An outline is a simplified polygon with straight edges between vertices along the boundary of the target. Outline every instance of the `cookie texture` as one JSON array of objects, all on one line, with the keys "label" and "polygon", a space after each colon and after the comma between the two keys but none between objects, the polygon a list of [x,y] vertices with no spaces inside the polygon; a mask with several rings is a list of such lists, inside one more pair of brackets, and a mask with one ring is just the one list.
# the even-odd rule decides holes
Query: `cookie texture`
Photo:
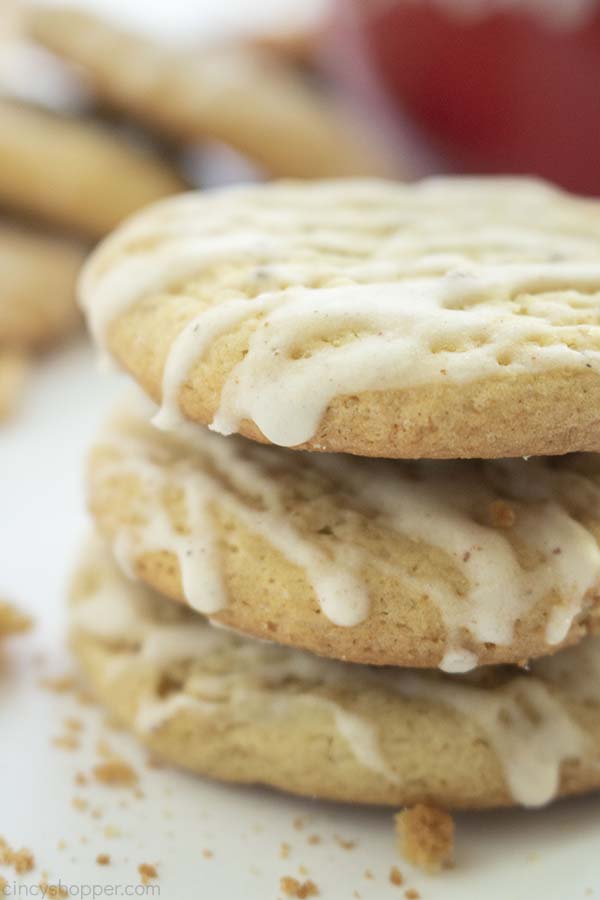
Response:
[{"label": "cookie texture", "polygon": [[80,319],[76,304],[76,279],[86,255],[86,248],[72,241],[47,235],[0,222],[0,269],[2,277],[0,281],[0,346],[27,349],[36,349],[49,345],[73,329]]},{"label": "cookie texture", "polygon": [[447,808],[480,808],[519,804],[536,807],[562,795],[585,792],[600,785],[600,696],[598,692],[599,647],[597,638],[536,664],[527,672],[509,668],[490,669],[465,677],[397,670],[378,670],[329,661],[295,650],[249,640],[211,626],[199,617],[126,580],[96,548],[81,566],[73,584],[72,645],[93,690],[114,715],[155,752],[171,762],[210,777],[237,782],[266,784],[299,794],[352,802],[396,805],[433,802]]},{"label": "cookie texture", "polygon": [[47,9],[40,6],[29,13],[29,33],[43,45],[78,66],[101,101],[177,141],[187,143],[210,138],[232,146],[276,176],[307,177],[389,174],[391,167],[374,137],[365,133],[352,118],[342,112],[335,101],[322,95],[309,81],[259,48],[237,46],[195,47],[192,51],[172,50],[139,35],[123,31],[93,15],[70,8]]},{"label": "cookie texture", "polygon": [[166,595],[243,632],[340,659],[379,665],[440,666],[449,671],[464,671],[483,663],[516,662],[554,652],[559,646],[579,641],[597,620],[600,595],[600,457],[593,455],[547,460],[488,462],[400,462],[304,453],[262,446],[238,437],[223,438],[197,426],[187,426],[184,438],[167,437],[151,426],[138,402],[115,417],[92,451],[88,469],[88,495],[91,512],[126,570]]},{"label": "cookie texture", "polygon": [[93,239],[103,237],[128,215],[158,198],[181,191],[184,184],[167,163],[104,127],[7,99],[0,99],[0,207],[64,228]]},{"label": "cookie texture", "polygon": [[183,417],[203,423],[223,434],[238,432],[255,440],[300,448],[395,458],[490,458],[556,454],[600,448],[600,207],[528,179],[433,178],[414,185],[358,180],[249,186],[188,195],[158,204],[131,220],[93,255],[83,280],[83,300],[93,333],[154,400],[162,402],[161,425],[170,429]]}]

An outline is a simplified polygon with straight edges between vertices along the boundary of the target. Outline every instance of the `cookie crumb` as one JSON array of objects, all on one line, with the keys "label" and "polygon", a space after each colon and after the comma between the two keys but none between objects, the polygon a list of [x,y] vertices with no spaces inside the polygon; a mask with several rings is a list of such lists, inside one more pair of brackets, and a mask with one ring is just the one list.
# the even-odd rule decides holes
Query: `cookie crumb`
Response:
[{"label": "cookie crumb", "polygon": [[52,745],[60,749],[68,751],[74,751],[80,748],[80,741],[74,734],[66,734],[52,738]]},{"label": "cookie crumb", "polygon": [[111,858],[109,854],[105,853],[99,853],[96,858],[96,863],[101,866],[106,866],[110,864]]},{"label": "cookie crumb", "polygon": [[122,832],[116,826],[112,825],[107,825],[104,829],[104,836],[108,838],[117,838],[121,837]]},{"label": "cookie crumb", "polygon": [[211,859],[215,856],[214,855],[213,851],[207,848],[202,851],[202,856],[206,859]]},{"label": "cookie crumb", "polygon": [[280,879],[280,885],[281,889],[286,896],[297,898],[297,900],[304,900],[311,897],[319,896],[319,891],[317,886],[313,881],[309,879],[303,882],[298,881],[295,877],[285,876]]},{"label": "cookie crumb", "polygon": [[291,851],[291,847],[289,843],[283,842],[280,846],[279,856],[282,860],[288,858]]},{"label": "cookie crumb", "polygon": [[151,880],[158,878],[158,873],[156,868],[154,865],[146,863],[141,863],[138,867],[138,871],[140,875],[142,884],[147,886]]},{"label": "cookie crumb", "polygon": [[60,884],[57,885],[49,884],[46,880],[42,880],[38,885],[44,897],[53,898],[68,898],[69,894],[68,890],[64,885]]},{"label": "cookie crumb", "polygon": [[0,837],[0,864],[12,867],[17,874],[21,875],[29,872],[33,870],[35,866],[35,859],[33,853],[26,848],[21,848],[16,851],[12,849],[5,839]]},{"label": "cookie crumb", "polygon": [[450,814],[443,810],[423,804],[418,804],[395,815],[395,825],[400,852],[410,862],[430,873],[452,865],[454,844],[454,823]]},{"label": "cookie crumb", "polygon": [[72,675],[63,675],[61,676],[41,678],[38,685],[46,690],[56,693],[65,693],[73,690],[76,686],[76,682]]},{"label": "cookie crumb", "polygon": [[420,900],[420,896],[421,896],[417,890],[411,888],[405,891],[404,896],[407,900]]},{"label": "cookie crumb", "polygon": [[298,816],[293,821],[293,828],[296,830],[303,830],[305,826],[305,821],[302,817]]},{"label": "cookie crumb", "polygon": [[353,840],[349,840],[341,838],[338,834],[334,835],[334,839],[339,846],[343,849],[347,850],[351,850],[355,848],[357,844],[357,842]]},{"label": "cookie crumb", "polygon": [[374,876],[373,872],[369,869],[366,869],[363,874],[363,877],[368,880],[374,880]]},{"label": "cookie crumb", "polygon": [[103,784],[111,786],[121,786],[134,784],[138,778],[137,774],[131,766],[126,761],[118,759],[110,759],[105,762],[94,765],[92,772],[96,780]]},{"label": "cookie crumb", "polygon": [[389,873],[389,879],[390,883],[396,886],[401,886],[404,882],[404,878],[401,872],[396,866],[392,866]]},{"label": "cookie crumb", "polygon": [[30,617],[24,614],[11,603],[4,599],[0,599],[0,637],[29,631],[32,627],[33,621]]},{"label": "cookie crumb", "polygon": [[310,834],[307,839],[307,843],[310,845],[317,845],[321,843],[321,837],[317,834]]},{"label": "cookie crumb", "polygon": [[510,528],[514,526],[516,521],[516,510],[501,498],[492,502],[489,507],[488,512],[490,524],[495,527],[504,528]]}]

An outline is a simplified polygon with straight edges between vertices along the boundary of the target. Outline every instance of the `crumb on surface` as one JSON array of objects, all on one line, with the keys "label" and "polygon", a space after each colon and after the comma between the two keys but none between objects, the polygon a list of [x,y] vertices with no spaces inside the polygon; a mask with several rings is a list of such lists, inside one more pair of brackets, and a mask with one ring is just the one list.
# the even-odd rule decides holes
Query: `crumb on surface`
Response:
[{"label": "crumb on surface", "polygon": [[95,765],[92,771],[95,779],[100,783],[111,786],[116,786],[131,785],[137,782],[138,777],[137,774],[130,764],[123,760],[115,758]]},{"label": "crumb on surface", "polygon": [[298,881],[297,879],[291,876],[283,876],[280,881],[280,885],[281,889],[286,896],[297,898],[297,900],[304,900],[311,897],[319,896],[319,890],[317,886],[313,881],[309,879],[303,882]]},{"label": "crumb on surface", "polygon": [[96,858],[96,863],[101,866],[105,866],[110,864],[111,858],[109,854],[105,853],[99,853]]},{"label": "crumb on surface", "polygon": [[43,897],[54,898],[69,898],[69,892],[65,885],[59,884],[49,884],[44,878],[38,885]]},{"label": "crumb on surface", "polygon": [[28,616],[23,613],[7,600],[0,598],[0,637],[25,632],[30,630],[33,624],[33,620]]},{"label": "crumb on surface", "polygon": [[389,874],[389,879],[390,883],[396,886],[401,886],[404,882],[404,878],[397,866],[391,866]]},{"label": "crumb on surface", "polygon": [[366,869],[363,874],[363,877],[368,880],[374,880],[374,876],[373,872],[369,869]]},{"label": "crumb on surface", "polygon": [[316,845],[320,844],[322,839],[321,839],[320,835],[316,834],[310,834],[307,839],[307,843],[310,845]]},{"label": "crumb on surface", "polygon": [[450,814],[443,810],[423,804],[418,804],[413,807],[403,810],[395,816],[395,825],[400,853],[410,862],[430,873],[452,865],[454,845],[454,823]]},{"label": "crumb on surface", "polygon": [[204,848],[202,852],[202,856],[206,859],[211,859],[215,856],[214,855],[213,851],[207,848]]},{"label": "crumb on surface", "polygon": [[110,824],[105,826],[103,833],[105,837],[110,838],[117,838],[121,837],[122,832],[115,826]]},{"label": "crumb on surface", "polygon": [[404,896],[407,900],[420,900],[420,894],[416,889],[412,888],[405,891]]},{"label": "crumb on surface", "polygon": [[12,867],[16,873],[20,875],[32,871],[35,866],[35,859],[33,854],[28,848],[20,848],[18,851],[13,849],[4,838],[0,837],[0,864]]},{"label": "crumb on surface", "polygon": [[80,718],[73,716],[69,716],[64,719],[63,723],[66,729],[73,732],[81,732],[83,729],[83,722]]},{"label": "crumb on surface", "polygon": [[60,675],[62,676],[46,677],[39,680],[39,686],[45,689],[57,693],[65,693],[73,690],[76,686],[76,679],[71,675]]},{"label": "crumb on surface", "polygon": [[156,868],[154,865],[147,863],[142,863],[138,865],[138,871],[140,875],[142,885],[148,885],[151,880],[158,878],[158,873]]},{"label": "crumb on surface", "polygon": [[493,526],[501,528],[509,528],[515,525],[516,519],[516,510],[504,500],[498,499],[491,503],[488,510],[490,523]]},{"label": "crumb on surface", "polygon": [[74,751],[80,748],[80,741],[78,737],[71,733],[60,735],[52,738],[52,745],[57,748],[67,751]]},{"label": "crumb on surface", "polygon": [[291,847],[289,843],[283,841],[280,845],[279,856],[282,860],[288,858],[291,851]]},{"label": "crumb on surface", "polygon": [[357,846],[357,842],[355,840],[351,840],[345,839],[336,834],[334,835],[334,839],[338,845],[343,849],[348,850],[352,850]]},{"label": "crumb on surface", "polygon": [[81,812],[86,811],[89,807],[88,801],[84,798],[78,796],[74,796],[72,800],[72,806],[77,810]]},{"label": "crumb on surface", "polygon": [[296,830],[303,830],[305,826],[305,821],[302,816],[297,816],[293,821],[293,828]]}]

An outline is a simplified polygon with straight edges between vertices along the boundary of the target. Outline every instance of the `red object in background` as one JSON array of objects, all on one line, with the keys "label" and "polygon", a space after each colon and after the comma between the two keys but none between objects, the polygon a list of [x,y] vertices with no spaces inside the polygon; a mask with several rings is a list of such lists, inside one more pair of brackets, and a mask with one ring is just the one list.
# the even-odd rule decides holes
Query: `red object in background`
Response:
[{"label": "red object in background", "polygon": [[578,25],[561,27],[530,11],[491,12],[474,19],[445,11],[429,0],[399,0],[395,3],[360,0],[357,4],[371,61],[396,107],[416,122],[455,171],[539,174],[577,192],[600,194],[600,5]]}]

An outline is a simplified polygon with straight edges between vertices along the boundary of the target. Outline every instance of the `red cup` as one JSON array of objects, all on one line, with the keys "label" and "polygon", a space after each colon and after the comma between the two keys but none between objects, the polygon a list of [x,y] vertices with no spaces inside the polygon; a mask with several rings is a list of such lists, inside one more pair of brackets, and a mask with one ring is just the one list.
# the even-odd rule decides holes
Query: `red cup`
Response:
[{"label": "red cup", "polygon": [[548,178],[576,192],[600,195],[600,3],[594,0],[503,0],[369,0],[341,0],[340,9],[358,30],[362,46],[396,116],[409,118],[439,155],[441,166],[459,172],[533,174]]}]

